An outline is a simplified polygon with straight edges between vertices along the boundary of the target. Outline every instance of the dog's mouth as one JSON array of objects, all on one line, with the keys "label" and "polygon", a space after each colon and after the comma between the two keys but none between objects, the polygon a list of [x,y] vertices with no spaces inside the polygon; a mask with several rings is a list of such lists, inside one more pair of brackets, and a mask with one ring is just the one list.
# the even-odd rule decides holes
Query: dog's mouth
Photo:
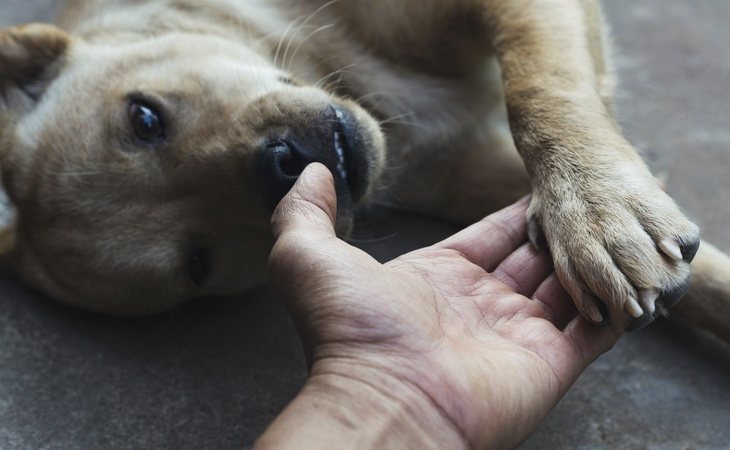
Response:
[{"label": "dog's mouth", "polygon": [[[367,182],[369,174],[368,149],[361,134],[360,126],[350,113],[343,109],[332,107],[335,118],[335,123],[332,135],[332,143],[335,159],[332,163],[327,164],[338,182],[348,188],[350,201],[354,204],[360,201],[367,191]],[[340,195],[338,191],[338,201]]]}]

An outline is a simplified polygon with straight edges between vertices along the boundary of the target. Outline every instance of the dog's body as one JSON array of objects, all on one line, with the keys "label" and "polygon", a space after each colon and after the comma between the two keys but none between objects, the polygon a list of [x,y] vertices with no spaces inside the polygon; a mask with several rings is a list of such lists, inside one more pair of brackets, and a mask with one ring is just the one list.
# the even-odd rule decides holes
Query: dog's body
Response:
[{"label": "dog's body", "polygon": [[[125,313],[154,311],[200,295],[237,292],[263,280],[269,240],[267,201],[279,199],[306,162],[317,160],[329,166],[337,180],[341,231],[347,233],[353,204],[364,198],[466,224],[531,192],[530,239],[549,244],[560,279],[586,317],[597,322],[609,317],[619,326],[639,327],[676,302],[686,288],[690,262],[698,249],[697,231],[659,186],[617,128],[612,107],[613,77],[600,10],[595,0],[324,1],[320,0],[157,0],[139,1],[71,0],[61,14],[60,29],[37,26],[13,29],[0,36],[0,114],[3,181],[20,214],[9,253],[26,280],[67,302],[98,310]],[[685,316],[727,337],[730,312],[730,259],[704,243],[694,264],[697,280],[682,307]]]}]

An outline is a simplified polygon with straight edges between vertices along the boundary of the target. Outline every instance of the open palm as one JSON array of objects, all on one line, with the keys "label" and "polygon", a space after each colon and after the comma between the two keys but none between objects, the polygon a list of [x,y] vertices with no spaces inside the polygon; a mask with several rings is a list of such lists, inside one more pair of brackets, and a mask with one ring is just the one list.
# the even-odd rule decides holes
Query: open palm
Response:
[{"label": "open palm", "polygon": [[322,166],[312,166],[278,208],[273,221],[277,240],[270,262],[273,283],[281,287],[304,341],[313,374],[337,374],[382,389],[424,396],[472,447],[503,447],[518,444],[537,425],[591,361],[614,344],[620,332],[608,327],[596,328],[578,315],[553,273],[549,256],[538,253],[527,244],[525,213],[528,202],[524,200],[491,216],[434,246],[414,251],[384,265],[335,237],[336,200],[330,174]]}]

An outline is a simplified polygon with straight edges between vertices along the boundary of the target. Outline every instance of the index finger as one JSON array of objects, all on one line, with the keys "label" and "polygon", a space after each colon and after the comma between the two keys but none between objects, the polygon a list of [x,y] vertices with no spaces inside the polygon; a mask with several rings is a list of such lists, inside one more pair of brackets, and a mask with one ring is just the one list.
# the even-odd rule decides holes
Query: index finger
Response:
[{"label": "index finger", "polygon": [[512,205],[492,214],[454,235],[435,245],[435,247],[451,249],[459,252],[472,262],[478,265],[488,272],[492,272],[505,258],[527,241],[527,229],[526,212],[531,197],[527,196]]}]

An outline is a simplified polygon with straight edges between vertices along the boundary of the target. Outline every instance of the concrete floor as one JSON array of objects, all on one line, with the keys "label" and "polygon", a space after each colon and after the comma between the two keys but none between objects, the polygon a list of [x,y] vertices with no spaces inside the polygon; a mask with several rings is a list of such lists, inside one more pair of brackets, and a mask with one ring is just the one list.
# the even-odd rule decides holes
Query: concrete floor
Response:
[{"label": "concrete floor", "polygon": [[[173,312],[141,320],[116,320],[82,313],[49,303],[11,280],[0,280],[0,449],[186,449],[247,447],[295,393],[306,376],[296,334],[281,304],[263,287],[241,298],[188,305]],[[729,213],[724,196],[730,194],[730,103],[729,0],[609,0],[605,4],[619,52],[617,60],[623,82],[619,102],[621,120],[631,141],[639,147],[686,211],[703,227],[705,238],[730,251]],[[664,322],[628,336],[586,372],[531,439],[523,445],[523,449],[730,449],[730,348],[712,338],[679,325]],[[370,247],[383,258],[425,244],[450,231],[448,227],[407,216],[397,216],[373,235],[399,235]],[[0,25],[51,17],[53,0],[0,0]]]}]

